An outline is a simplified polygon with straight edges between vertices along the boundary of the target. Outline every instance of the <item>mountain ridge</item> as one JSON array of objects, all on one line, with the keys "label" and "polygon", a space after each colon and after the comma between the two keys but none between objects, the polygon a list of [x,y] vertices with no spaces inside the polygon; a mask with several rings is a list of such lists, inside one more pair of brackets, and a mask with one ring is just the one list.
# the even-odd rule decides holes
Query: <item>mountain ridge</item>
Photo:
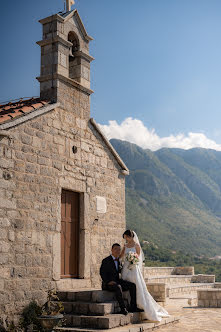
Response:
[{"label": "mountain ridge", "polygon": [[115,139],[111,139],[111,143],[126,164],[130,171],[130,175],[126,177],[126,218],[128,227],[135,229],[143,240],[150,240],[166,248],[176,250],[182,250],[188,253],[193,253],[197,255],[221,255],[221,152],[209,149],[195,148],[188,150],[165,148],[156,151],[152,151],[148,149],[143,149],[135,144]]}]

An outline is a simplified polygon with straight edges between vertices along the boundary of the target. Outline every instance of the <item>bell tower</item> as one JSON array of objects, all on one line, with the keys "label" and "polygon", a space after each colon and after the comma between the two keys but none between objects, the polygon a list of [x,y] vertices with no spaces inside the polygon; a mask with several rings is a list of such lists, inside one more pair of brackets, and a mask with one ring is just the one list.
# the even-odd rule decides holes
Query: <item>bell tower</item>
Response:
[{"label": "bell tower", "polygon": [[75,2],[72,0],[66,0],[66,13],[59,13],[43,19],[39,21],[42,25],[43,29],[43,35],[42,40],[36,43],[41,47],[41,65],[40,76],[37,78],[40,83],[40,97],[54,102],[60,102],[63,107],[67,108],[67,106],[74,108],[70,104],[74,102],[81,92],[83,98],[89,97],[93,91],[90,88],[90,62],[95,59],[89,54],[89,42],[94,39],[88,35],[77,10],[71,10],[71,5]]}]

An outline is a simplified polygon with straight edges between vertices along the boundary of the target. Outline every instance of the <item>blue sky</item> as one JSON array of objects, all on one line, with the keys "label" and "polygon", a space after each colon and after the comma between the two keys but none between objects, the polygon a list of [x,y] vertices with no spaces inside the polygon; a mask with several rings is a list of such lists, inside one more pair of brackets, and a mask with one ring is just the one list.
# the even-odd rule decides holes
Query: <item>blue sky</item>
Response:
[{"label": "blue sky", "polygon": [[[91,116],[95,118],[97,122],[112,129],[108,121],[115,120],[119,126],[119,131],[123,121],[128,118],[140,120],[149,133],[156,133],[158,138],[175,136],[182,134],[186,137],[191,133],[198,133],[221,145],[221,0],[103,0],[76,0],[76,6],[88,32],[95,39],[91,43],[91,53],[95,58],[91,68],[92,88],[95,92],[91,98]],[[40,47],[34,43],[41,39],[41,25],[37,21],[63,9],[63,0],[14,0],[1,2],[2,17],[0,22],[1,32],[0,41],[1,85],[0,102],[20,97],[39,96],[39,84],[35,78],[39,75],[40,65]],[[132,120],[131,126],[135,125]]]}]

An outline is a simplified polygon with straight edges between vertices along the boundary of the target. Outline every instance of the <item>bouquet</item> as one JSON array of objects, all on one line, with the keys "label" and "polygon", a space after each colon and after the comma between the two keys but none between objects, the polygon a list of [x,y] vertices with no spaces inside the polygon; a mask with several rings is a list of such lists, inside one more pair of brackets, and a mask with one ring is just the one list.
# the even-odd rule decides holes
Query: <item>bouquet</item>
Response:
[{"label": "bouquet", "polygon": [[130,252],[126,254],[126,261],[130,262],[129,263],[129,267],[128,267],[130,270],[137,265],[138,265],[139,261],[139,258],[137,253],[130,251],[128,251]]}]

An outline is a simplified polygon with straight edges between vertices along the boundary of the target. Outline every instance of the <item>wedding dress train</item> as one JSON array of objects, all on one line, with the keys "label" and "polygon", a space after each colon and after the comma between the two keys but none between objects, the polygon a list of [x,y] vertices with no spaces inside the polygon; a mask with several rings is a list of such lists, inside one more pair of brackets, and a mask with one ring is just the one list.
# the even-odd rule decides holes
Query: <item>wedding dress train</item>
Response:
[{"label": "wedding dress train", "polygon": [[[163,317],[169,317],[169,316],[168,312],[155,301],[148,291],[139,265],[134,265],[132,269],[129,269],[129,263],[130,262],[126,261],[125,262],[122,269],[121,276],[123,280],[126,280],[132,282],[136,284],[136,293],[137,307],[144,310],[142,314],[144,319],[146,319],[154,321],[161,321]],[[126,247],[125,250],[125,256],[130,251],[135,252],[137,252],[136,251],[135,247],[131,248]]]}]

